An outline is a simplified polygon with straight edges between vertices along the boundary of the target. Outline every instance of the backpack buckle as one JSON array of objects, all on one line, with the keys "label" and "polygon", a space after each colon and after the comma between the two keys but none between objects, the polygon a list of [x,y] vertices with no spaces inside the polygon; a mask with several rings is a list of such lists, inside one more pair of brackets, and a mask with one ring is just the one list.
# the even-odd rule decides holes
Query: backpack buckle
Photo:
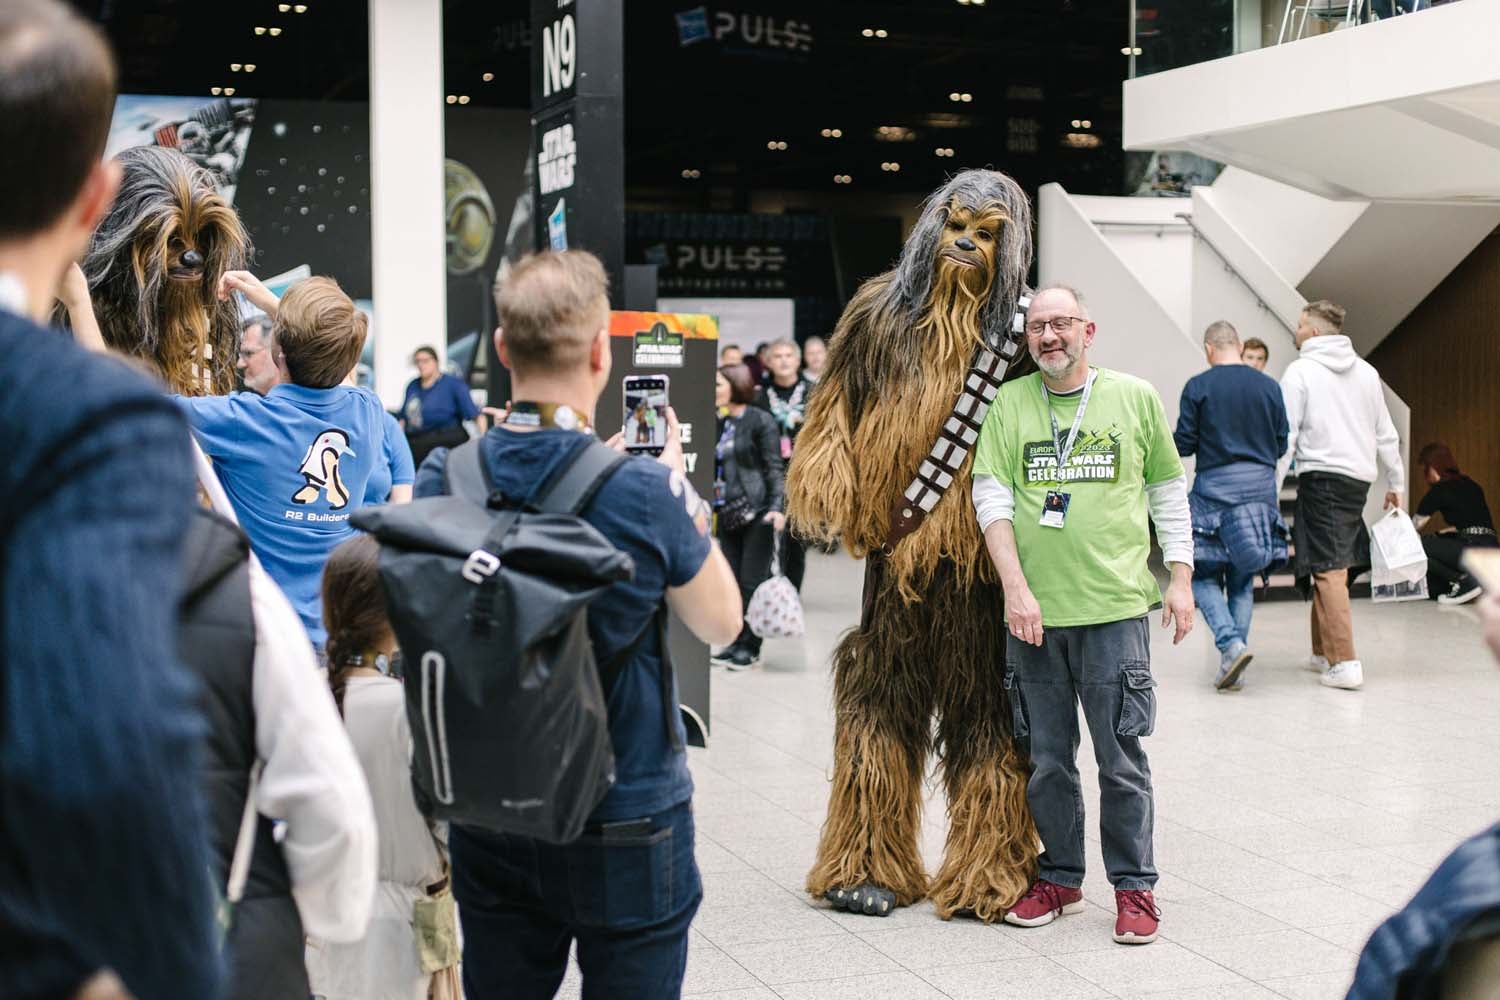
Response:
[{"label": "backpack buckle", "polygon": [[483,549],[478,549],[471,553],[464,564],[461,573],[464,579],[475,584],[483,584],[497,572],[501,565],[500,559],[492,553]]}]

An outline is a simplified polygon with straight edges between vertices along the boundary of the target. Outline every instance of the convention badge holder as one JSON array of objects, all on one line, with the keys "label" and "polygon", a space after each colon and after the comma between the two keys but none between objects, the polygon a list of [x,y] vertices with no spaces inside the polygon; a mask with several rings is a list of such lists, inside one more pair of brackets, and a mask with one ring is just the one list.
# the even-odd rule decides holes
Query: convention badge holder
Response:
[{"label": "convention badge holder", "polygon": [[1069,493],[1058,490],[1049,490],[1046,495],[1040,520],[1040,526],[1059,529],[1063,529],[1071,497]]}]

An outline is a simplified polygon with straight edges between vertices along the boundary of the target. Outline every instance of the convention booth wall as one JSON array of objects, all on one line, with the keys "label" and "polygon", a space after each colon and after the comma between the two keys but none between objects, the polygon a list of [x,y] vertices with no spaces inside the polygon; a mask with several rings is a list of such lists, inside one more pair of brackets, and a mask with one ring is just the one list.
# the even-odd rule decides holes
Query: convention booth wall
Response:
[{"label": "convention booth wall", "polygon": [[[629,376],[666,375],[670,381],[669,400],[681,424],[687,477],[698,498],[713,498],[716,425],[714,390],[719,338],[718,320],[713,316],[673,313],[614,311],[610,319],[612,374],[596,409],[595,426],[603,439],[626,427],[623,381]],[[710,723],[708,648],[674,615],[670,623],[670,644],[690,743],[705,746]],[[684,490],[683,503],[692,500]]]}]

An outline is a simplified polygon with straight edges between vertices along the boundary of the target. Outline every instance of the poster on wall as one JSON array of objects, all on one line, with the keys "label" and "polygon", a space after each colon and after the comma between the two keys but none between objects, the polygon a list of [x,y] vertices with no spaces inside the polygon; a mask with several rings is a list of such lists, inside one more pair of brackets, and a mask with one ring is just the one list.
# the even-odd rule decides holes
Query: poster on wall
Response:
[{"label": "poster on wall", "polygon": [[[602,439],[624,430],[627,441],[646,440],[653,429],[643,410],[661,404],[657,398],[626,398],[623,381],[628,377],[665,376],[667,402],[676,413],[681,429],[688,483],[678,495],[691,514],[700,517],[694,497],[713,499],[716,417],[714,394],[718,346],[718,321],[711,315],[613,310],[610,315],[612,373],[596,408],[595,426]],[[690,742],[705,746],[710,723],[708,648],[674,617],[670,629],[671,650]],[[702,527],[706,532],[710,527],[705,517]]]},{"label": "poster on wall", "polygon": [[210,98],[126,94],[118,96],[104,155],[109,158],[128,148],[151,145],[177,149],[211,174],[218,190],[233,204],[256,115],[256,101],[252,99]]}]

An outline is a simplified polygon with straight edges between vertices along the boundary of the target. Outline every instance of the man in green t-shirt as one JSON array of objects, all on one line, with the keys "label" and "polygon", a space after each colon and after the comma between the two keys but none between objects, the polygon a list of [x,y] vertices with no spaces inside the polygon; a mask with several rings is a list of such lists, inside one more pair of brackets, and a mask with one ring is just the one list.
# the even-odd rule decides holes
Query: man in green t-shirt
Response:
[{"label": "man in green t-shirt", "polygon": [[[1009,633],[1006,677],[1017,739],[1029,738],[1031,763],[1027,798],[1043,844],[1038,881],[1004,918],[1018,926],[1038,926],[1083,908],[1084,810],[1075,757],[1079,741],[1077,705],[1081,703],[1100,768],[1100,840],[1118,911],[1113,940],[1127,945],[1154,941],[1161,916],[1151,893],[1157,878],[1152,849],[1153,797],[1149,766],[1141,741],[1155,726],[1155,682],[1151,675],[1147,612],[1163,603],[1163,626],[1174,625],[1176,643],[1192,628],[1194,608],[1190,582],[1193,550],[1185,477],[1158,393],[1143,380],[1088,365],[1086,354],[1096,332],[1081,298],[1073,289],[1054,285],[1035,294],[1027,314],[1026,343],[1041,372],[1004,384],[984,421],[973,464],[975,509],[1003,587]],[[1149,565],[1148,513],[1156,528],[1172,578],[1164,600]]]}]

